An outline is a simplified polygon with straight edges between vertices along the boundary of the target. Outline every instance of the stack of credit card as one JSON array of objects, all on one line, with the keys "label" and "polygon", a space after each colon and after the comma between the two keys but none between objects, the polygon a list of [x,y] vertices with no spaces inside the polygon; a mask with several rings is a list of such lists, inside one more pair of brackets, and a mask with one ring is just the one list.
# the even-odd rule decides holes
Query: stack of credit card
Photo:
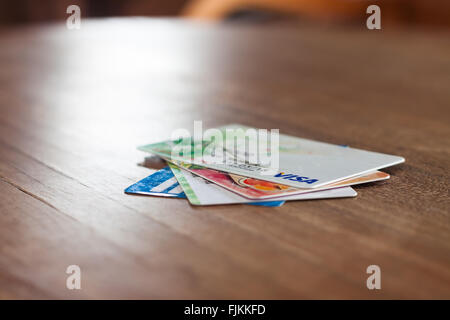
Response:
[{"label": "stack of credit card", "polygon": [[[378,170],[406,161],[402,157],[358,149],[279,134],[276,141],[276,152],[269,145],[263,150],[276,157],[276,166],[267,166],[259,161],[249,162],[250,151],[243,152],[235,146],[240,137],[232,136],[233,144],[202,136],[199,140],[191,137],[154,143],[142,146],[137,149],[150,153],[165,162],[166,166],[124,190],[128,194],[135,194],[176,198],[187,198],[192,205],[209,205],[242,204],[277,207],[283,205],[285,201],[356,197],[357,192],[350,186],[389,179],[390,175]],[[228,139],[227,133],[239,129],[245,135],[248,147],[248,129],[259,130],[241,125],[233,124],[216,129],[224,140]],[[214,161],[213,157],[220,149],[222,161]]]}]

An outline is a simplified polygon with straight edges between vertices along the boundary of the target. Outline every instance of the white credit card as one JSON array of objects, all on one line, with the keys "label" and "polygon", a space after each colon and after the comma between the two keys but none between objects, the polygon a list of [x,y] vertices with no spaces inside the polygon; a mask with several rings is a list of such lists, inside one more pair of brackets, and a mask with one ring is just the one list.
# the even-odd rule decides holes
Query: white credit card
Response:
[{"label": "white credit card", "polygon": [[[268,200],[252,200],[245,198],[225,189],[190,172],[169,163],[169,165],[188,199],[193,205],[218,205],[223,204],[254,203],[266,203]],[[354,197],[358,194],[350,187],[343,187],[324,191],[311,192],[306,194],[287,196],[269,200],[271,201],[311,200],[314,199],[337,198]]]},{"label": "white credit card", "polygon": [[[275,171],[269,167],[258,164],[245,163],[241,161],[229,161],[225,163],[217,163],[210,154],[205,155],[205,151],[199,155],[191,152],[179,155],[173,151],[180,142],[176,141],[168,141],[142,146],[138,149],[148,152],[153,153],[165,158],[191,163],[195,163],[203,166],[222,171],[273,182],[299,188],[314,188],[349,178],[361,175],[401,163],[405,161],[403,157],[368,151],[290,136],[279,134],[278,162],[279,164]],[[223,133],[225,142],[228,138],[226,132],[230,130],[242,129],[242,136],[247,129],[257,129],[235,124],[219,128]],[[233,150],[226,149],[227,156],[236,159],[243,158],[238,154],[233,154]],[[204,140],[193,144],[212,145],[211,141]],[[205,150],[215,150],[206,146]],[[223,147],[219,146],[216,150]]]}]

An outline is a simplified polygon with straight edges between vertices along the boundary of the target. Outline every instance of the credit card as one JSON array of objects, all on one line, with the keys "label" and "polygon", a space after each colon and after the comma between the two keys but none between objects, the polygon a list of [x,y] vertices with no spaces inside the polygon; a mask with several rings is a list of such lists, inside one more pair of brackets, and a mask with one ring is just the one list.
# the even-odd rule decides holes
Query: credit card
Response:
[{"label": "credit card", "polygon": [[281,206],[285,201],[256,201],[247,199],[214,184],[213,183],[191,173],[185,170],[182,170],[169,162],[169,166],[191,204],[196,205],[213,205],[236,204],[247,204],[269,206]]},{"label": "credit card", "polygon": [[180,198],[186,198],[184,193],[178,182],[174,176],[171,170],[167,166],[160,170],[155,172],[147,177],[132,185],[125,189],[125,193],[130,194],[152,195],[157,196]]},{"label": "credit card", "polygon": [[[188,171],[169,163],[169,165],[192,205],[210,205],[221,204],[244,203],[249,203],[253,201],[245,198],[233,192],[227,190],[196,175]],[[333,198],[353,197],[358,194],[350,187],[343,187],[324,191],[310,192],[306,194],[283,197],[275,199],[278,201],[305,200]],[[261,199],[260,201],[251,203],[253,204],[264,203]]]},{"label": "credit card", "polygon": [[175,165],[193,173],[226,189],[247,198],[256,200],[277,198],[285,196],[302,194],[335,188],[371,182],[389,179],[389,174],[378,171],[361,176],[343,180],[329,185],[312,189],[302,189],[257,179],[231,174],[224,172],[178,161],[173,161]]},{"label": "credit card", "polygon": [[[147,177],[132,185],[125,189],[125,193],[130,194],[148,195],[186,199],[186,196],[171,170],[166,166],[164,169],[159,170]],[[240,203],[244,203],[252,205],[272,207],[278,207],[285,203],[282,201],[259,201],[255,202],[238,196],[235,196],[243,199]],[[185,186],[185,190],[189,190],[189,186]],[[211,194],[205,196],[209,198]],[[201,190],[197,190],[197,192],[201,192]],[[225,192],[229,192],[224,189]]]},{"label": "credit card", "polygon": [[[243,157],[251,157],[255,155],[249,151],[243,155],[234,149],[227,148],[228,142],[243,141],[249,144],[256,139],[248,135],[246,130],[257,130],[257,129],[235,124],[218,128],[222,135],[221,145],[217,143],[215,139],[192,141],[188,137],[174,141],[168,141],[142,146],[137,149],[155,154],[168,159],[201,165],[212,169],[290,186],[298,188],[312,189],[345,179],[362,175],[387,167],[401,163],[406,160],[402,157],[336,145],[280,134],[277,160],[279,164],[275,170],[269,165],[256,164],[243,161]],[[224,149],[226,163],[217,163],[215,154]],[[269,150],[258,150],[258,159]],[[192,149],[179,148],[180,146],[187,147],[194,145]],[[200,146],[200,153],[192,151],[197,150]],[[277,153],[270,150],[271,154]]]}]

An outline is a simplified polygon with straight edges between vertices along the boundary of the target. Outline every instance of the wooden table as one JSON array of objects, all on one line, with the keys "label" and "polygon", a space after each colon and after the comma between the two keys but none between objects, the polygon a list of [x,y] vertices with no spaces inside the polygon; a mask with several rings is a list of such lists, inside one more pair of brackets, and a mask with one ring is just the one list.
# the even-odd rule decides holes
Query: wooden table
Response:
[{"label": "wooden table", "polygon": [[[450,298],[450,215],[449,208],[450,128],[450,38],[448,33],[319,27],[300,25],[207,25],[168,20],[111,20],[83,21],[82,29],[70,31],[62,24],[0,29],[0,298],[434,298]],[[150,174],[151,170],[135,165],[145,157],[135,146],[165,139],[177,128],[193,129],[193,120],[202,120],[205,128],[237,122],[261,128],[279,128],[282,133],[403,156],[407,163],[385,170],[392,175],[391,180],[356,187],[357,198],[290,202],[277,209],[244,205],[193,207],[186,200],[124,195],[123,189]],[[79,264],[82,274],[80,291],[66,289],[66,267]],[[366,267],[373,264],[381,266],[382,290],[368,290]]]}]

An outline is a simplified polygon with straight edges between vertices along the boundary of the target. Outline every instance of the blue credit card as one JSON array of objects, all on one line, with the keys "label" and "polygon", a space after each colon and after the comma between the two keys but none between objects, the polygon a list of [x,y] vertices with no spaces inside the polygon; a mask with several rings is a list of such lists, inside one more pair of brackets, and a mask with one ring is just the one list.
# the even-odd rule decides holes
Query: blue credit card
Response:
[{"label": "blue credit card", "polygon": [[[179,198],[186,198],[186,197],[181,187],[169,167],[168,166],[158,171],[130,186],[123,191],[128,194],[133,194],[148,195],[168,197]],[[285,203],[283,201],[267,201],[263,202],[248,203],[248,204],[261,206],[274,207],[278,207]]]},{"label": "blue credit card", "polygon": [[265,202],[251,203],[246,203],[246,204],[258,206],[276,207],[278,207],[282,206],[285,202],[286,201],[263,201]]},{"label": "blue credit card", "polygon": [[151,195],[169,197],[182,198],[186,198],[186,197],[182,189],[169,167],[165,167],[125,189],[125,193],[132,194],[136,194]]}]

